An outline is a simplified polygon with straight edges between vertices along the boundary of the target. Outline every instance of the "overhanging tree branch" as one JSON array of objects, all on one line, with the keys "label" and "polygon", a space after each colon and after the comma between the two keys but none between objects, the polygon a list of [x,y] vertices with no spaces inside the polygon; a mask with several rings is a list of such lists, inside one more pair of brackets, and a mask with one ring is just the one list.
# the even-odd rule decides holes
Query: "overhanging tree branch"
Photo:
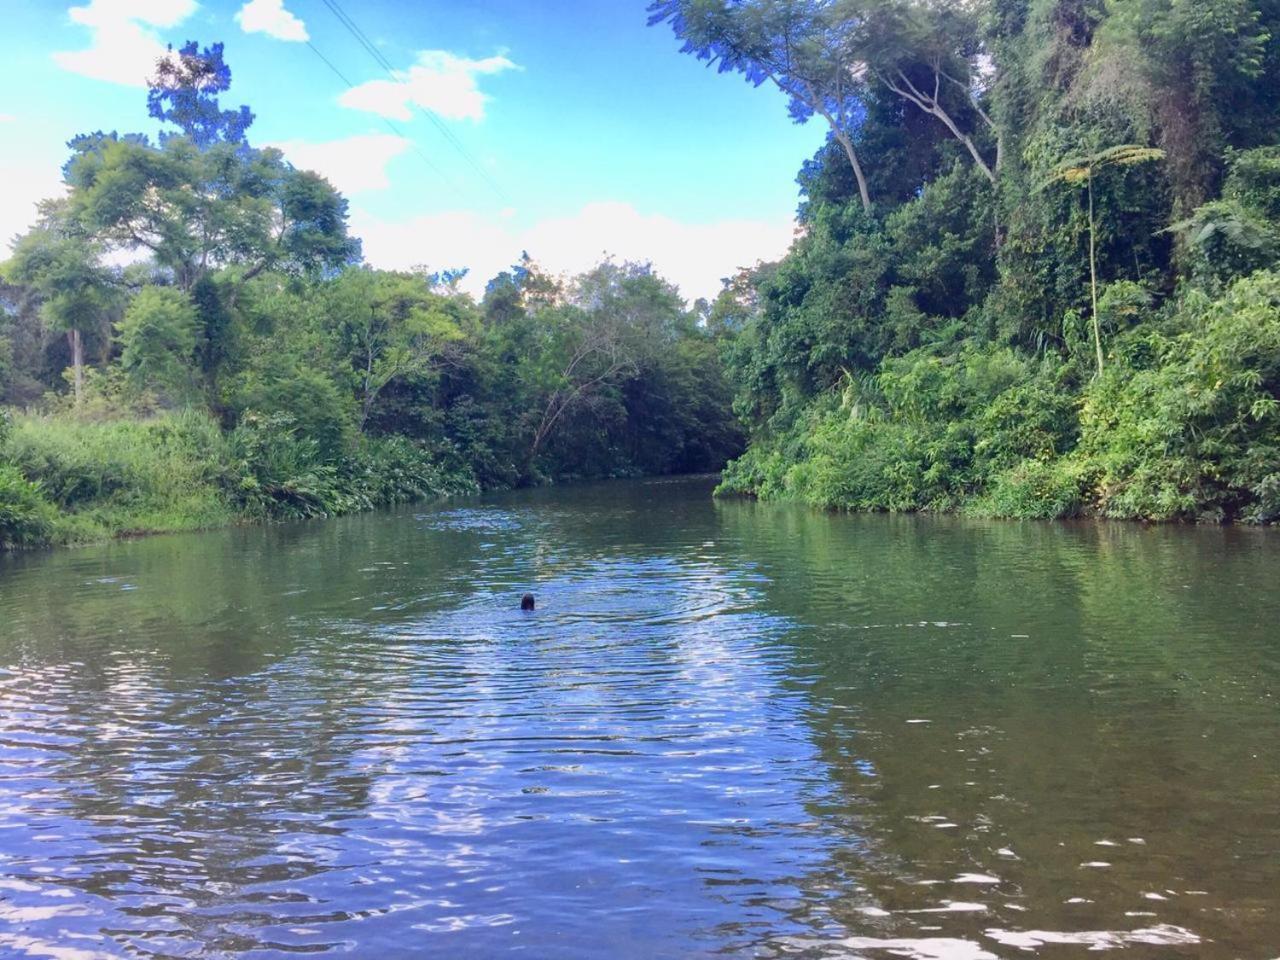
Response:
[{"label": "overhanging tree branch", "polygon": [[894,67],[894,73],[880,72],[876,74],[890,90],[915,105],[923,111],[937,118],[944,124],[954,137],[964,144],[976,164],[993,184],[997,182],[997,175],[984,158],[971,138],[962,131],[940,101],[940,88],[942,76],[940,65],[935,61],[932,66],[935,81],[933,94],[929,95],[918,88],[900,67]]}]

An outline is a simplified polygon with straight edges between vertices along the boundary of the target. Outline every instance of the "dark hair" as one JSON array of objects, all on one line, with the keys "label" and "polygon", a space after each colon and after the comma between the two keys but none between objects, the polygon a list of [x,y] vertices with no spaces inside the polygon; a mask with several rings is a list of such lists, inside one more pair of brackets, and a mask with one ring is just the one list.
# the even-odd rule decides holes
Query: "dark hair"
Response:
[{"label": "dark hair", "polygon": [[535,599],[533,593],[525,593],[521,600],[521,609],[527,611],[535,609]]}]

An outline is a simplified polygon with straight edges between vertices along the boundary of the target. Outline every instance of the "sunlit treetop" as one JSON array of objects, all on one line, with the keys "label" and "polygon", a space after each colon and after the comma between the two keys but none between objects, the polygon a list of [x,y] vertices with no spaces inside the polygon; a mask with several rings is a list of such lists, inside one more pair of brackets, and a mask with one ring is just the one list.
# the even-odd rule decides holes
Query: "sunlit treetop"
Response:
[{"label": "sunlit treetop", "polygon": [[232,73],[223,58],[223,44],[219,42],[201,49],[197,41],[189,41],[175,52],[170,45],[169,53],[157,62],[155,74],[149,83],[148,108],[151,117],[174,125],[201,150],[217,143],[247,144],[246,132],[255,116],[247,106],[226,110],[221,109],[217,95],[229,90]]},{"label": "sunlit treetop", "polygon": [[114,130],[109,133],[99,130],[91,133],[79,134],[67,141],[66,145],[72,153],[64,163],[62,169],[63,177],[66,182],[72,183],[73,169],[79,160],[88,155],[98,155],[109,143],[124,142],[143,147],[150,147],[150,141],[146,134],[130,133],[120,134]]}]

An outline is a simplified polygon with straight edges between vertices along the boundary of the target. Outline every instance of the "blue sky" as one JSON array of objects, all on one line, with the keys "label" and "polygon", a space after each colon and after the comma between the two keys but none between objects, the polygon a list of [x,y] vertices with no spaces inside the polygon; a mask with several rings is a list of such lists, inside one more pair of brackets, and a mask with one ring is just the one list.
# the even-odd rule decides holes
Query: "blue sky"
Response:
[{"label": "blue sky", "polygon": [[[295,164],[327,174],[351,199],[353,230],[364,239],[367,258],[377,266],[472,267],[473,288],[527,246],[533,256],[555,271],[582,270],[602,254],[650,259],[689,296],[710,295],[733,268],[782,254],[791,235],[796,198],[795,172],[823,140],[823,128],[791,124],[779,93],[718,73],[684,54],[667,27],[647,28],[644,0],[338,0],[397,73],[393,80],[321,0],[82,0],[68,5],[46,0],[9,9],[0,43],[0,174],[6,186],[0,201],[0,236],[8,239],[30,221],[33,200],[54,193],[68,137],[97,128],[151,131],[142,82],[163,42],[223,40],[234,77],[228,105],[249,104],[257,115],[250,142],[279,145]],[[418,108],[431,110],[462,146],[467,160]],[[316,54],[317,50],[356,86],[349,89]]]}]

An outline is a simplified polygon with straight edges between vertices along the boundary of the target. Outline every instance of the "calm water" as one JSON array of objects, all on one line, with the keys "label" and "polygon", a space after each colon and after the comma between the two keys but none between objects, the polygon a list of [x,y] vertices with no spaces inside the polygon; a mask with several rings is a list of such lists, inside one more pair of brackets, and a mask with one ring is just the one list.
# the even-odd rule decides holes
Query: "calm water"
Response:
[{"label": "calm water", "polygon": [[[929,960],[1122,955],[1272,960],[1280,943],[1280,533],[836,515],[710,499],[708,481],[672,481],[525,492],[331,522],[158,539],[0,560],[0,955],[19,957],[265,957],[328,952],[360,957],[904,957]],[[539,594],[534,616],[515,609],[526,587]]]}]

